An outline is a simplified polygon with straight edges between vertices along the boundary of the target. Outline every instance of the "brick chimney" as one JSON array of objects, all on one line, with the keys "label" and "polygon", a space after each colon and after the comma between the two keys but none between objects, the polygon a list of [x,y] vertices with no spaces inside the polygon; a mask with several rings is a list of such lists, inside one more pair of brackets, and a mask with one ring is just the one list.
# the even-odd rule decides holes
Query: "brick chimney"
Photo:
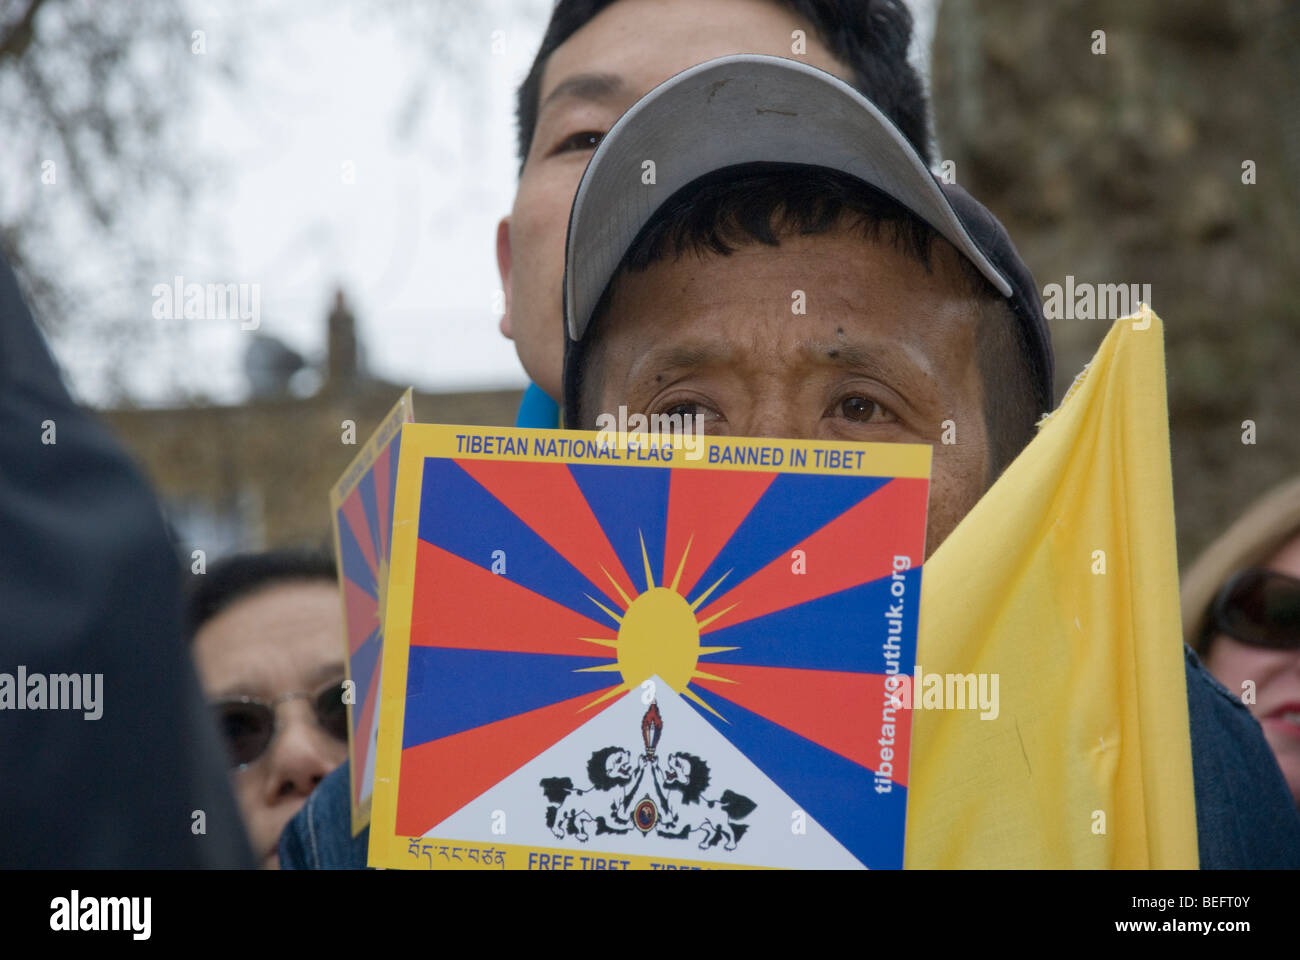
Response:
[{"label": "brick chimney", "polygon": [[358,379],[358,355],[354,316],[346,304],[343,291],[339,289],[336,294],[334,307],[328,317],[328,366],[325,387],[329,389],[345,389],[354,385]]}]

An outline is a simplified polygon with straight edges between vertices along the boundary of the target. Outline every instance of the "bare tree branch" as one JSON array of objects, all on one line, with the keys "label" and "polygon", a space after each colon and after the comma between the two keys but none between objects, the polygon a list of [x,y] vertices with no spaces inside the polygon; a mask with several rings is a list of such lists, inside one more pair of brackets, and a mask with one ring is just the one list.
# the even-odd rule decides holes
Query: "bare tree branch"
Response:
[{"label": "bare tree branch", "polygon": [[28,6],[17,22],[0,36],[0,60],[11,57],[21,58],[32,42],[34,35],[33,25],[36,14],[46,0],[29,0]]}]

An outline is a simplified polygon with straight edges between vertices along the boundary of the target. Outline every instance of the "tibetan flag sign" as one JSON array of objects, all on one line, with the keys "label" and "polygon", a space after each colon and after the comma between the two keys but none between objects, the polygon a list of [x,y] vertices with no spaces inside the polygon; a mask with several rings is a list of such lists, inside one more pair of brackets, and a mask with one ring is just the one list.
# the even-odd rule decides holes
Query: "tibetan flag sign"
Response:
[{"label": "tibetan flag sign", "polygon": [[395,485],[402,424],[413,421],[412,391],[407,390],[363,447],[332,490],[330,498],[334,540],[346,634],[345,666],[349,728],[351,819],[354,836],[368,824],[373,783],[381,659],[384,642],[384,620]]},{"label": "tibetan flag sign", "polygon": [[952,709],[916,711],[906,863],[918,867],[1197,867],[1198,858],[1187,697],[1183,664],[1161,322],[1145,306],[1139,315],[1117,321],[1092,361],[1026,448],[926,563],[918,663],[923,674],[1001,678],[997,716]]},{"label": "tibetan flag sign", "polygon": [[931,450],[924,446],[672,436],[657,444],[642,435],[411,425],[402,430],[388,599],[379,748],[369,852],[371,866],[413,869],[661,869],[739,867],[901,867],[907,803],[910,719],[893,692],[914,667]]}]

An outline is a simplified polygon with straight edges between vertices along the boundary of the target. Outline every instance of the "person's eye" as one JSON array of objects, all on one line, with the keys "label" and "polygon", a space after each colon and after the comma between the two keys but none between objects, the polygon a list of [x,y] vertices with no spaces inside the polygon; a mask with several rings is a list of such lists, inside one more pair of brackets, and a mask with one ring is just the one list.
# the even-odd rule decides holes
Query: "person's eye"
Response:
[{"label": "person's eye", "polygon": [[710,406],[702,402],[693,400],[684,400],[674,403],[658,411],[661,415],[672,416],[680,415],[684,419],[700,414],[707,420],[721,419],[720,413]]},{"label": "person's eye", "polygon": [[561,141],[551,150],[551,155],[557,155],[562,153],[592,150],[600,143],[605,134],[601,131],[583,131],[572,134]]},{"label": "person's eye", "polygon": [[893,415],[884,407],[869,397],[859,394],[854,394],[842,398],[833,408],[835,415],[856,423],[887,422],[894,419]]}]

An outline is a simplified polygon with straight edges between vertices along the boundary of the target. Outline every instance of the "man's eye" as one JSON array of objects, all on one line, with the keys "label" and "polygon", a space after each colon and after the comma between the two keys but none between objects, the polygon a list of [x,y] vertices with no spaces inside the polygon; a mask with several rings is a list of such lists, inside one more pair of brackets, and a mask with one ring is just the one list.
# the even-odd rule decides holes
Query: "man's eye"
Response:
[{"label": "man's eye", "polygon": [[867,422],[885,415],[886,411],[878,403],[863,396],[850,396],[842,400],[840,404],[840,412],[845,419],[857,422]]},{"label": "man's eye", "polygon": [[673,416],[681,415],[683,422],[692,422],[687,419],[699,415],[710,421],[718,417],[717,412],[703,403],[692,401],[684,401],[672,405],[662,411],[662,415]]},{"label": "man's eye", "polygon": [[604,133],[596,131],[583,131],[571,135],[560,142],[552,151],[552,155],[568,152],[592,150],[603,140]]}]

